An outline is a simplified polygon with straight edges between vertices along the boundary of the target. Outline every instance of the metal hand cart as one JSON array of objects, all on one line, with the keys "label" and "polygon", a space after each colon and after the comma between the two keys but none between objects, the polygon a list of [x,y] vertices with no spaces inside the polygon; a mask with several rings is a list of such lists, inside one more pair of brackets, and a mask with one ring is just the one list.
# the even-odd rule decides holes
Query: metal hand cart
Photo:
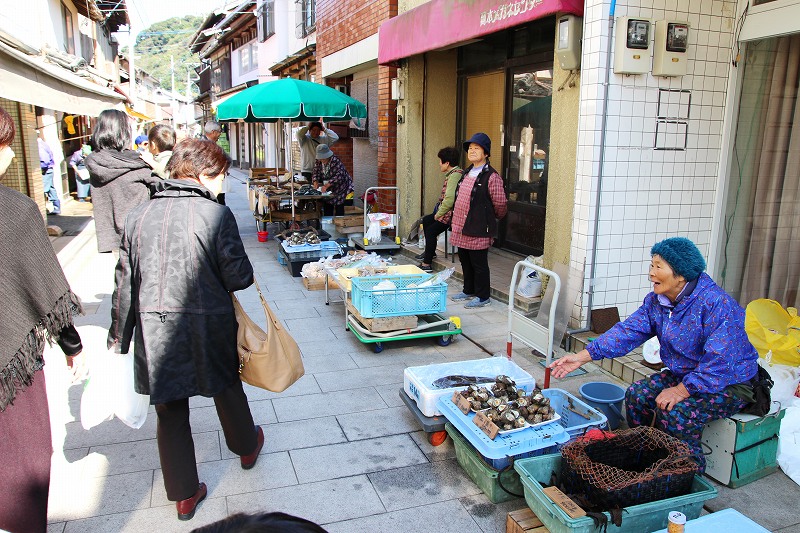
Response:
[{"label": "metal hand cart", "polygon": [[417,315],[418,320],[423,323],[415,328],[379,333],[372,332],[359,322],[355,315],[349,314],[347,320],[347,325],[359,341],[366,344],[373,344],[374,353],[381,353],[383,349],[383,343],[404,340],[410,340],[422,338],[436,338],[438,346],[447,346],[452,343],[454,336],[462,333],[459,317],[445,317],[439,314]]},{"label": "metal hand cart", "polygon": [[[370,221],[369,217],[370,213],[365,201],[364,219],[363,226],[364,240],[352,239],[353,243],[357,248],[369,251],[393,253],[401,248],[399,235],[397,234],[398,230],[399,214],[391,214],[392,218],[392,225],[384,229],[394,229],[395,236],[391,237],[381,234],[381,241],[372,245],[366,237],[367,232]],[[391,190],[395,191],[395,207],[399,206],[399,196],[400,192],[398,187],[371,187],[365,190],[364,199],[368,198],[371,191],[387,190]]]},{"label": "metal hand cart", "polygon": [[[510,360],[512,356],[512,345],[514,337],[528,346],[544,354],[546,359],[544,389],[549,388],[550,369],[549,365],[552,361],[553,354],[554,332],[556,309],[561,289],[561,280],[557,273],[534,264],[524,259],[515,265],[509,290],[508,320],[507,356]],[[515,309],[514,304],[517,285],[519,281],[521,270],[527,267],[541,274],[545,274],[550,277],[550,283],[555,283],[552,301],[546,326],[526,316]]]}]

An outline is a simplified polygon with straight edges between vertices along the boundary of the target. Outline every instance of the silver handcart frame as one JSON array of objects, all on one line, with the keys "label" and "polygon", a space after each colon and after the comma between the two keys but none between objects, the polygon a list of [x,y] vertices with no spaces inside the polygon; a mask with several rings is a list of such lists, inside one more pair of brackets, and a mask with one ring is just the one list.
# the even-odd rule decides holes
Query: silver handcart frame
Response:
[{"label": "silver handcart frame", "polygon": [[[394,218],[394,225],[395,237],[392,238],[381,234],[381,241],[376,244],[370,244],[366,236],[369,224],[369,216],[370,212],[366,207],[366,201],[365,203],[363,229],[363,240],[359,241],[355,239],[351,239],[355,247],[370,252],[374,251],[379,253],[383,251],[393,253],[401,248],[399,233],[399,214],[391,214]],[[395,191],[395,210],[398,210],[400,195],[399,187],[368,187],[364,194],[364,199],[368,198],[371,191],[390,190]]]}]

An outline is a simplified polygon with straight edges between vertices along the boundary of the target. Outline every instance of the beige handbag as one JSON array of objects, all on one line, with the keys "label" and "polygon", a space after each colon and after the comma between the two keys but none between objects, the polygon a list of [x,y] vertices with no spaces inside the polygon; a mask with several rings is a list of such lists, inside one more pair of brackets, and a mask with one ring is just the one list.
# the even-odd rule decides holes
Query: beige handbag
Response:
[{"label": "beige handbag", "polygon": [[239,370],[242,381],[251,385],[274,392],[282,392],[304,375],[304,368],[299,347],[277,318],[265,300],[258,284],[254,279],[267,320],[267,332],[264,331],[247,315],[234,293],[232,297],[236,319],[238,323],[237,345],[240,362]]}]

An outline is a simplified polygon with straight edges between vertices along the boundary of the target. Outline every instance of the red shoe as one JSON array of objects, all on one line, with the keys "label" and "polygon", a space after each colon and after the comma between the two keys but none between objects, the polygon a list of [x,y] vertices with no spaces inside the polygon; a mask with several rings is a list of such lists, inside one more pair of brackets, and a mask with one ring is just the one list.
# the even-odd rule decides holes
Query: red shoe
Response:
[{"label": "red shoe", "polygon": [[207,492],[207,488],[206,484],[201,482],[196,493],[190,498],[176,502],[176,506],[179,520],[186,521],[192,519],[195,513],[198,504],[205,499]]},{"label": "red shoe", "polygon": [[248,455],[240,456],[241,466],[243,469],[248,470],[254,467],[257,461],[260,452],[263,447],[264,443],[264,434],[262,428],[259,426],[257,426],[257,446],[254,452]]}]

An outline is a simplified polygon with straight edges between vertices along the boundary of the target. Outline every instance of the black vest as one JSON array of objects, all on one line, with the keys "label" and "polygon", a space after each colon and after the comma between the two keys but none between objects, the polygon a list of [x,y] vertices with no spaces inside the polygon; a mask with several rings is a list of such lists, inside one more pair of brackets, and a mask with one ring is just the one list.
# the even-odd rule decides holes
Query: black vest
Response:
[{"label": "black vest", "polygon": [[[476,179],[470,194],[470,201],[468,213],[462,231],[463,235],[474,237],[496,237],[498,226],[494,207],[489,190],[489,179],[492,174],[497,172],[487,163]],[[472,165],[465,170],[456,190],[456,198],[458,197],[459,191],[464,178],[468,175]]]}]

